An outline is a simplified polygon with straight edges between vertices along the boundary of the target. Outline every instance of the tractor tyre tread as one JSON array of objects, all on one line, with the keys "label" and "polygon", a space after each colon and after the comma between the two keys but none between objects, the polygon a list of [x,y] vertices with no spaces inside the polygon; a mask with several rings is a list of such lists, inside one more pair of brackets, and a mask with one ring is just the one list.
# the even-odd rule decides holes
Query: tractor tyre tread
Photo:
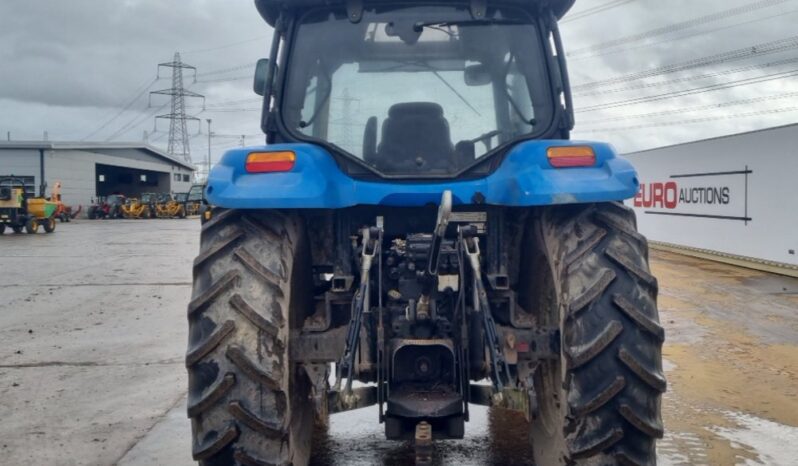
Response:
[{"label": "tractor tyre tread", "polygon": [[[304,228],[297,217],[279,215],[273,212],[250,212],[233,210],[203,225],[201,236],[201,250],[194,262],[194,283],[192,299],[188,306],[189,340],[186,362],[189,374],[188,414],[192,421],[193,457],[203,465],[254,464],[304,464],[310,449],[310,437],[301,429],[299,435],[295,432],[297,423],[306,424],[307,409],[299,409],[298,398],[305,393],[293,386],[292,377],[297,377],[290,365],[287,342],[295,300],[299,297],[297,274],[303,273]],[[264,236],[259,225],[266,225],[278,234],[276,242]],[[300,401],[307,405],[307,396]]]},{"label": "tractor tyre tread", "polygon": [[658,288],[657,280],[649,271],[647,241],[637,231],[634,211],[620,203],[604,203],[564,208],[553,208],[544,215],[544,235],[558,271],[563,315],[561,324],[565,374],[563,387],[567,402],[564,426],[566,463],[579,465],[610,464],[656,464],[656,439],[663,436],[660,408],[661,395],[667,388],[660,357],[665,332],[659,323],[656,299]]}]

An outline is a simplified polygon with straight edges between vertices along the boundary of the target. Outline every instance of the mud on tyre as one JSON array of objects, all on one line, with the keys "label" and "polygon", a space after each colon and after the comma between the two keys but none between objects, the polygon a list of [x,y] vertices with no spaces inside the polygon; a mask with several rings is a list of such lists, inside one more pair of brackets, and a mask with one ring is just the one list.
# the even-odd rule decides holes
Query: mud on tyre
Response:
[{"label": "mud on tyre", "polygon": [[307,403],[309,384],[303,372],[296,371],[288,358],[289,330],[300,325],[304,317],[298,313],[311,308],[306,301],[312,296],[312,290],[308,290],[310,259],[303,225],[298,218],[274,212],[252,212],[229,210],[221,211],[202,227],[201,250],[194,263],[194,288],[188,309],[189,341],[186,362],[189,374],[188,414],[192,421],[193,457],[204,465],[260,465],[307,464],[313,420],[312,403]]},{"label": "mud on tyre", "polygon": [[559,326],[561,333],[561,359],[542,365],[535,377],[535,387],[539,397],[539,417],[532,423],[531,434],[537,464],[615,465],[650,465],[656,463],[655,443],[663,434],[659,402],[666,386],[660,355],[665,333],[659,323],[656,304],[657,282],[649,271],[647,241],[637,232],[634,212],[619,203],[546,208],[533,223],[524,261],[528,271],[521,270],[521,276],[531,277],[524,303],[540,310],[537,320],[544,325]]}]

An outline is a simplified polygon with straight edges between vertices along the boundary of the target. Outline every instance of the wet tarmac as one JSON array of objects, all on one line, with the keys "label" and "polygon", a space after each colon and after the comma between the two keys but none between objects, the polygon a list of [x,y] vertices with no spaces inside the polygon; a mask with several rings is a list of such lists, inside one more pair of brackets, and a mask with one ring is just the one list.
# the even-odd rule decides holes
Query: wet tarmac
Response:
[{"label": "wet tarmac", "polygon": [[[526,422],[522,416],[508,411],[490,409],[480,406],[471,406],[471,420],[467,425],[465,438],[461,440],[436,441],[432,461],[433,465],[527,465],[534,464],[531,446],[528,439]],[[413,464],[415,455],[411,444],[404,442],[393,442],[385,440],[383,426],[375,422],[378,415],[377,408],[367,408],[331,417],[330,428],[317,430],[311,464],[318,466],[348,465],[361,466],[380,464],[395,466]]]},{"label": "wet tarmac", "polygon": [[[196,252],[199,226],[196,220],[148,220],[140,221],[84,221],[59,225],[55,235],[25,235],[0,237],[0,415],[0,464],[108,465],[190,465],[190,426],[185,415],[185,305],[190,294],[190,264]],[[666,434],[658,446],[659,465],[795,465],[798,454],[798,280],[667,253],[653,252],[651,262],[661,286],[659,304],[668,339],[664,351],[669,390],[662,403]],[[533,464],[524,421],[512,413],[472,406],[465,440],[436,442],[434,464],[479,465]],[[318,465],[408,464],[414,456],[409,445],[385,440],[375,407],[332,416],[329,427],[316,433],[312,463]]]}]

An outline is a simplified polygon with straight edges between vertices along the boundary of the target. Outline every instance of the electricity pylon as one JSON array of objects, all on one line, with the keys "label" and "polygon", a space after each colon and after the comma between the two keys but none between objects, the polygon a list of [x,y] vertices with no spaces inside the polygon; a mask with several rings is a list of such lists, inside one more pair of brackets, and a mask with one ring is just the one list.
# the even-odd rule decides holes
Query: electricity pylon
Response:
[{"label": "electricity pylon", "polygon": [[183,82],[183,69],[194,71],[194,77],[196,81],[196,67],[182,63],[179,53],[175,53],[173,61],[158,64],[158,74],[161,67],[172,68],[172,88],[150,92],[150,95],[155,94],[171,96],[171,113],[156,116],[156,119],[169,119],[170,123],[167,153],[178,157],[182,157],[186,162],[191,163],[189,139],[187,128],[187,121],[201,121],[197,118],[186,114],[185,97],[203,98],[203,107],[206,99],[203,95],[185,89]]}]

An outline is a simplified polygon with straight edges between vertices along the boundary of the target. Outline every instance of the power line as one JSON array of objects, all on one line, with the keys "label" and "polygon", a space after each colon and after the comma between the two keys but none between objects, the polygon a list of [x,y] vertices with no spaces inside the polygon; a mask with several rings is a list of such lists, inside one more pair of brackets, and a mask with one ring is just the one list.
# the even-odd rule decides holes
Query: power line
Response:
[{"label": "power line", "polygon": [[214,137],[217,138],[239,138],[242,136],[249,137],[253,137],[262,136],[263,134],[264,133],[246,134],[222,134],[214,133]]},{"label": "power line", "polygon": [[602,118],[601,120],[585,121],[579,123],[582,125],[588,125],[599,124],[609,122],[650,118],[701,111],[717,109],[740,105],[745,105],[789,98],[798,97],[798,92],[790,92],[782,94],[730,101],[698,106],[677,108],[676,109],[640,114],[626,115],[608,118]]},{"label": "power line", "polygon": [[569,56],[569,60],[574,62],[587,59],[627,52],[640,49],[672,42],[674,42],[724,30],[735,28],[776,18],[780,18],[798,12],[798,9],[795,9],[767,16],[710,29],[706,29],[675,37],[663,39],[658,41],[644,43],[628,47],[624,47],[610,48],[587,55],[578,55],[574,57]]},{"label": "power line", "polygon": [[677,126],[691,124],[729,119],[744,118],[774,114],[793,112],[798,111],[798,106],[780,108],[763,110],[751,112],[689,119],[674,121],[658,122],[620,127],[598,128],[578,131],[585,133],[601,133],[623,131],[648,128],[659,127]]},{"label": "power line", "polygon": [[[155,107],[144,113],[144,115],[136,115],[111,135],[104,140],[106,141],[110,141],[127,132],[139,126],[148,120],[171,104],[171,100],[159,106]],[[169,133],[167,132],[163,132],[162,135],[152,141],[154,141],[162,138]],[[192,116],[195,117],[203,112],[200,112]],[[154,132],[161,132],[156,129]]]},{"label": "power line", "polygon": [[575,93],[573,97],[580,97],[602,95],[613,94],[635,90],[667,86],[672,84],[692,81],[716,77],[743,72],[764,69],[798,62],[798,58],[791,58],[765,63],[746,66],[715,72],[696,75],[688,76],[650,83],[646,82],[619,88],[609,89],[601,91],[593,91],[589,92]]},{"label": "power line", "polygon": [[257,65],[254,63],[248,63],[230,67],[213,70],[196,74],[196,77],[201,77],[214,75],[228,73],[228,72],[237,71],[245,69],[250,69],[255,67]]},{"label": "power line", "polygon": [[214,108],[206,109],[206,112],[213,113],[227,113],[248,112],[252,112],[261,111],[263,108],[220,108],[218,109]]},{"label": "power line", "polygon": [[690,60],[674,64],[662,66],[643,71],[606,79],[589,82],[572,86],[573,90],[585,89],[631,81],[663,75],[726,62],[740,60],[756,56],[761,56],[794,49],[798,44],[798,35],[787,38],[746,47]]},{"label": "power line", "polygon": [[80,140],[84,141],[94,136],[104,129],[118,118],[125,112],[131,108],[133,104],[141,98],[153,84],[157,82],[159,78],[156,75],[156,77],[148,79],[148,81],[134,91],[134,97],[129,100],[120,110],[104,123],[87,135]]},{"label": "power line", "polygon": [[159,111],[165,108],[170,103],[168,102],[158,107],[153,109],[147,112],[143,116],[139,115],[134,116],[131,120],[105,139],[105,141],[109,141],[114,139],[120,135],[125,133],[130,130],[140,125],[147,120],[153,116]]},{"label": "power line", "polygon": [[567,16],[567,17],[560,22],[565,23],[577,20],[620,6],[630,3],[635,0],[610,0],[612,1],[579,11]]},{"label": "power line", "polygon": [[161,134],[154,138],[150,139],[150,142],[153,143],[158,141],[164,138],[168,133],[164,132],[161,133]]},{"label": "power line", "polygon": [[221,50],[261,40],[269,39],[269,36],[259,36],[254,38],[253,38],[230,43],[222,45],[209,48],[193,50],[185,52],[183,52],[183,55],[187,55],[194,54],[204,53]]},{"label": "power line", "polygon": [[224,82],[233,81],[247,80],[251,80],[254,78],[251,76],[238,76],[236,77],[222,78],[207,80],[200,80],[194,81],[199,84],[210,83]]},{"label": "power line", "polygon": [[213,102],[206,105],[206,107],[218,107],[245,103],[260,102],[262,99],[262,97],[253,97],[255,98],[250,98],[224,101],[220,102]]},{"label": "power line", "polygon": [[642,97],[585,107],[579,110],[579,113],[585,113],[595,111],[645,103],[673,98],[699,94],[765,82],[791,77],[798,76],[798,68],[790,71],[777,73],[758,77],[749,78],[717,84],[710,85],[692,89],[676,91],[652,96]]},{"label": "power line", "polygon": [[572,50],[568,55],[569,57],[583,54],[617,46],[679,31],[700,25],[718,21],[764,8],[770,7],[795,0],[761,0],[753,3],[709,14],[678,23],[675,23],[651,30],[592,45]]}]

